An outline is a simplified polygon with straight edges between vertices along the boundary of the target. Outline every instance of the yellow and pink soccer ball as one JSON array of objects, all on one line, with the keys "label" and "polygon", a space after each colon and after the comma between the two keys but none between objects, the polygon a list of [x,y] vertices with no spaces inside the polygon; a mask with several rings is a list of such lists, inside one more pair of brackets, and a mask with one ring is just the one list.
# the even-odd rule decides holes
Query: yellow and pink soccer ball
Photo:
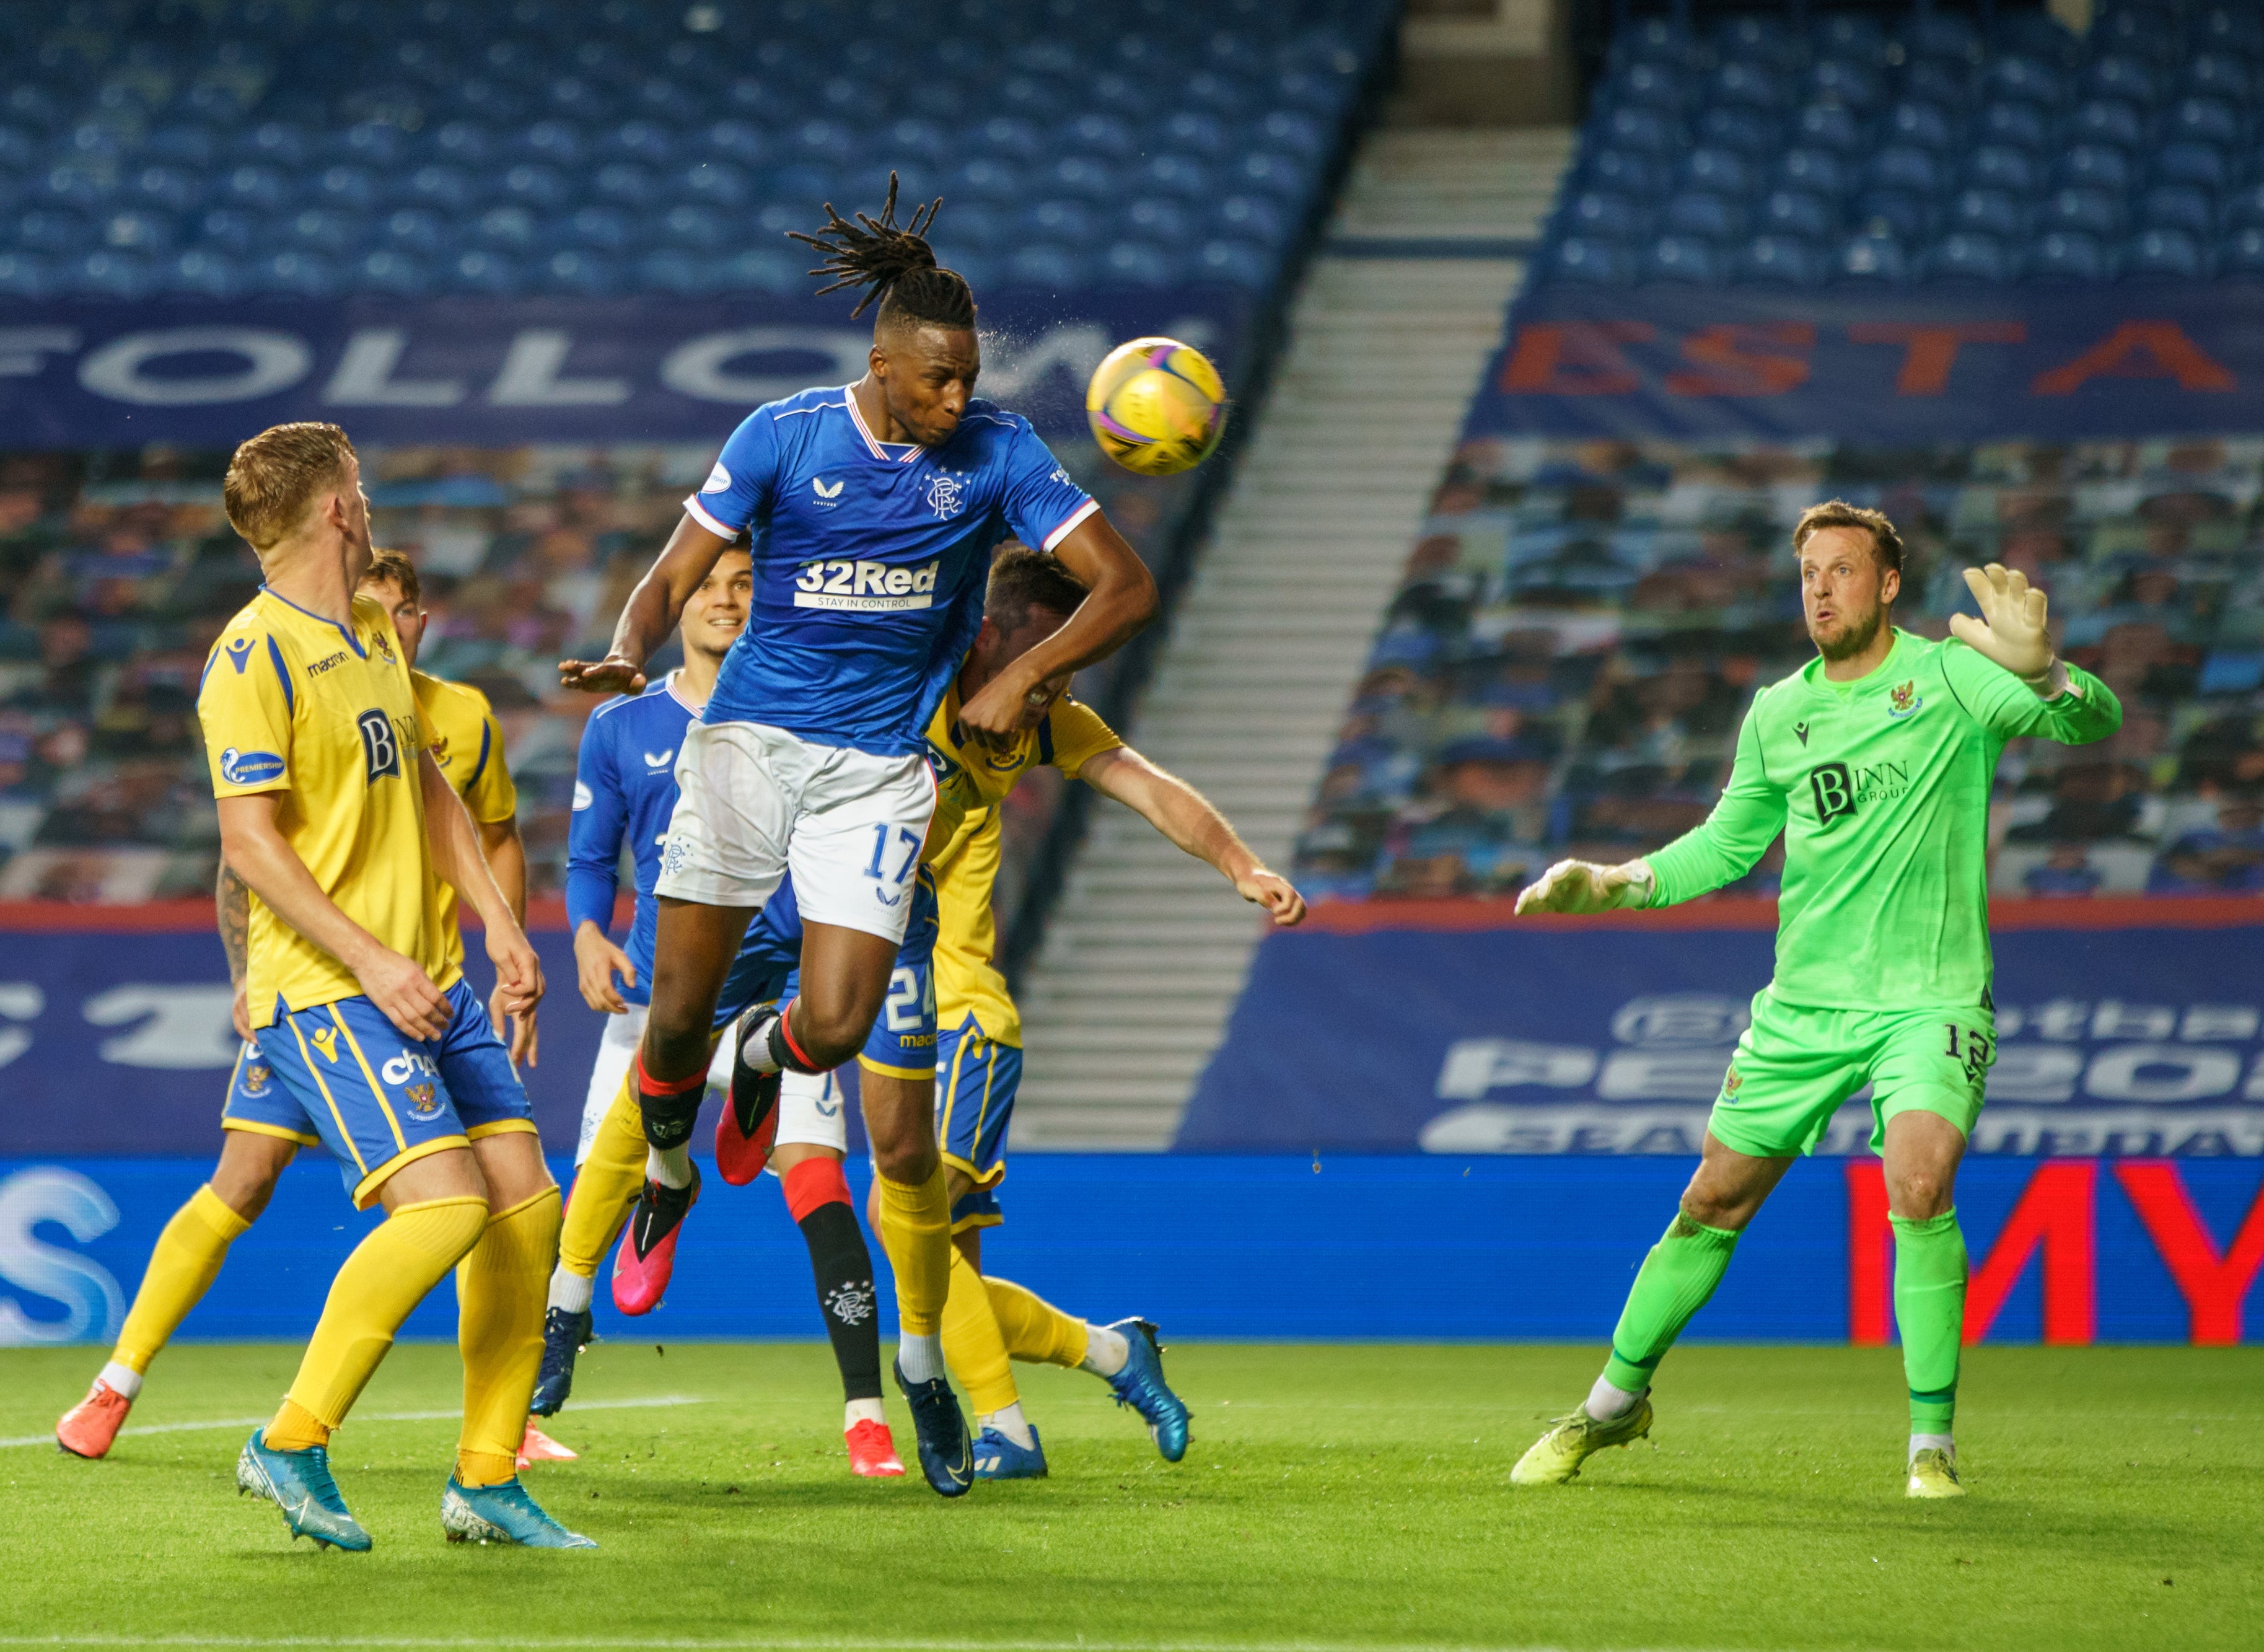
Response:
[{"label": "yellow and pink soccer ball", "polygon": [[1141,475],[1161,476],[1182,472],[1203,462],[1216,448],[1226,424],[1226,392],[1217,368],[1198,350],[1174,338],[1154,337],[1136,339],[1118,346],[1103,360],[1090,380],[1085,401],[1089,423],[1100,450],[1121,466]]}]

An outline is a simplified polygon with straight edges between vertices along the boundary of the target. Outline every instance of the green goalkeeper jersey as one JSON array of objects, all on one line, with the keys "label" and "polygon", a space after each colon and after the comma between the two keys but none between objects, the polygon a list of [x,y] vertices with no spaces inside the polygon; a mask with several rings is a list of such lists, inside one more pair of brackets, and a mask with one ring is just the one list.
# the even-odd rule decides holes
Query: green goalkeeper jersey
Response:
[{"label": "green goalkeeper jersey", "polygon": [[1708,820],[1647,859],[1654,875],[1651,906],[1686,901],[1745,876],[1782,830],[1787,841],[1772,995],[1789,1004],[1836,1009],[1977,1005],[1985,1001],[1992,971],[1986,910],[1988,813],[1995,767],[2008,739],[2028,735],[2081,745],[2110,736],[2122,724],[2120,702],[2094,676],[2069,666],[2069,689],[2050,701],[1962,642],[1931,642],[1897,629],[1888,658],[1860,680],[1829,681],[1821,659],[1758,694],[1740,729],[1732,775]]}]

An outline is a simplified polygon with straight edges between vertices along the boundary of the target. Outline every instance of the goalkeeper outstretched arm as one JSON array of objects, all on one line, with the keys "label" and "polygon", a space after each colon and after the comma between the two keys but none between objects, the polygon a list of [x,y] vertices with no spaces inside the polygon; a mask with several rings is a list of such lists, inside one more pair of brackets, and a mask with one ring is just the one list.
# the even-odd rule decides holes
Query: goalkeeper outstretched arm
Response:
[{"label": "goalkeeper outstretched arm", "polygon": [[1515,912],[1586,914],[1611,910],[1667,905],[1691,899],[1736,880],[1750,871],[1785,826],[1785,793],[1768,778],[1758,737],[1758,701],[1741,727],[1731,774],[1722,796],[1704,822],[1655,854],[1610,867],[1574,860],[1560,861],[1518,896]]},{"label": "goalkeeper outstretched arm", "polygon": [[2007,739],[2031,735],[2075,746],[2108,738],[2122,726],[2122,708],[2111,689],[2090,673],[2056,659],[2046,630],[2046,595],[2030,586],[2021,572],[1993,564],[1963,573],[1982,616],[1954,615],[1949,622],[1954,637],[1966,648],[1945,650],[1941,667],[1954,694],[1974,719]]}]

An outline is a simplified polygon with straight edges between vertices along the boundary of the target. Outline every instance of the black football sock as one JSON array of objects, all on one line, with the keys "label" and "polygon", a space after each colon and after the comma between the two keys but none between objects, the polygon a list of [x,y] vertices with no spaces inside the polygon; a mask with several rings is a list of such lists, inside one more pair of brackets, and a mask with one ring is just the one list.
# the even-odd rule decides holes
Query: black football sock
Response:
[{"label": "black football sock", "polygon": [[783,1177],[786,1197],[808,1244],[818,1300],[842,1378],[845,1401],[878,1400],[882,1393],[874,1270],[870,1253],[849,1199],[849,1191],[839,1165],[830,1159],[811,1159],[793,1166]]}]

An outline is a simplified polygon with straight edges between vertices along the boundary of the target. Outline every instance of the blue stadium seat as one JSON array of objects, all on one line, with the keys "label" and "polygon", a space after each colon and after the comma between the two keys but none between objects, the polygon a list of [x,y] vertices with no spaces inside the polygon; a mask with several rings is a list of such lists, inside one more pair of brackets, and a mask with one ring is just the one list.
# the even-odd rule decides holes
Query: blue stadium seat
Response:
[{"label": "blue stadium seat", "polygon": [[[1198,215],[1185,203],[1162,197],[1144,197],[1129,201],[1117,215],[1118,223],[1128,238],[1178,245],[1185,244],[1194,232]],[[1281,217],[1273,203],[1258,197],[1238,196],[1233,198],[1245,215],[1260,209],[1268,214],[1277,233]],[[1223,211],[1215,220],[1229,233],[1248,233],[1260,241],[1274,239],[1272,235],[1256,233],[1246,222],[1225,223]]]},{"label": "blue stadium seat", "polygon": [[1934,151],[1907,143],[1890,143],[1876,151],[1865,171],[1866,181],[1874,188],[1905,191],[1923,194],[1942,193],[1948,183],[1948,166]]},{"label": "blue stadium seat", "polygon": [[431,294],[434,283],[429,264],[407,252],[380,247],[354,260],[351,268],[357,287],[402,297],[421,297]]},{"label": "blue stadium seat", "polygon": [[91,219],[82,213],[64,208],[40,206],[25,209],[15,217],[12,231],[4,243],[31,252],[61,255],[86,250],[97,238]]},{"label": "blue stadium seat", "polygon": [[1057,198],[1033,203],[1020,214],[1017,231],[1031,239],[1069,244],[1082,244],[1093,240],[1104,215],[1092,202],[1070,198]]},{"label": "blue stadium seat", "polygon": [[249,291],[283,296],[321,298],[333,296],[339,289],[339,272],[330,261],[316,254],[286,249],[270,252],[251,261],[246,273],[246,285]]},{"label": "blue stadium seat", "polygon": [[1776,237],[1789,237],[1805,242],[1820,242],[1828,238],[1838,227],[1839,215],[1832,202],[1825,197],[1794,190],[1773,191],[1762,202],[1760,224],[1765,235]]},{"label": "blue stadium seat", "polygon": [[41,299],[52,295],[57,282],[52,260],[40,254],[0,247],[0,296],[22,299]]},{"label": "blue stadium seat", "polygon": [[1544,261],[1543,268],[1546,278],[1558,283],[1620,287],[1632,282],[1635,273],[1635,259],[1628,245],[1617,241],[1583,236],[1569,236],[1554,244]]},{"label": "blue stadium seat", "polygon": [[214,207],[199,215],[195,222],[197,238],[203,244],[241,258],[258,251],[266,240],[265,229],[268,220],[263,215],[232,207]]},{"label": "blue stadium seat", "polygon": [[1643,251],[1641,273],[1645,280],[1716,285],[1723,281],[1728,262],[1719,244],[1696,237],[1671,235],[1659,237]]},{"label": "blue stadium seat", "polygon": [[1912,59],[1948,58],[1976,64],[1982,62],[1986,47],[1978,30],[1964,16],[1939,12],[1920,7],[1898,32],[1899,43]]},{"label": "blue stadium seat", "polygon": [[541,241],[541,222],[534,209],[515,203],[503,203],[487,208],[471,223],[469,240],[479,248],[521,255],[532,253]]},{"label": "blue stadium seat", "polygon": [[430,164],[415,168],[406,178],[401,199],[405,202],[428,207],[446,216],[461,215],[471,209],[486,193],[472,172],[456,165]]},{"label": "blue stadium seat", "polygon": [[1290,110],[1273,110],[1256,120],[1250,131],[1258,146],[1299,156],[1309,161],[1319,161],[1329,153],[1334,141],[1332,133],[1310,114]]},{"label": "blue stadium seat", "polygon": [[2203,51],[2194,55],[2186,65],[2181,90],[2188,95],[2223,98],[2237,106],[2246,106],[2256,94],[2256,77],[2249,57],[2229,53]]},{"label": "blue stadium seat", "polygon": [[1230,237],[1219,237],[1205,241],[1195,256],[1195,273],[1197,279],[1220,281],[1260,290],[1273,280],[1276,266],[1274,258],[1266,249],[1251,242]]},{"label": "blue stadium seat", "polygon": [[375,168],[390,168],[400,164],[408,146],[405,135],[398,127],[386,122],[365,121],[355,123],[325,145],[326,152],[345,164]]},{"label": "blue stadium seat", "polygon": [[2144,107],[2153,106],[2162,92],[2159,77],[2152,64],[2137,55],[2117,53],[2095,58],[2084,78],[2086,90],[2093,96],[2118,98]]},{"label": "blue stadium seat", "polygon": [[1663,157],[1681,147],[1680,121],[1672,121],[1651,108],[1620,107],[1609,111],[1600,123],[1591,123],[1594,140],[1608,148]]},{"label": "blue stadium seat", "polygon": [[619,206],[593,203],[576,208],[568,217],[565,232],[571,249],[613,253],[629,250],[635,238],[635,223],[628,211]]},{"label": "blue stadium seat", "polygon": [[1874,67],[1884,61],[1888,45],[1886,32],[1876,17],[1859,12],[1833,12],[1816,19],[1810,31],[1810,46],[1818,60],[1843,59]]},{"label": "blue stadium seat", "polygon": [[2017,236],[2024,229],[2028,214],[2021,198],[2005,190],[1973,188],[1960,192],[1952,200],[1947,221],[1952,228],[2007,237]]},{"label": "blue stadium seat", "polygon": [[1803,287],[1818,285],[1823,279],[1829,260],[1821,244],[1814,240],[1789,235],[1767,234],[1754,237],[1741,252],[1735,270],[1738,280],[1754,284],[1787,284]]},{"label": "blue stadium seat", "polygon": [[1073,248],[1047,244],[1034,244],[1017,248],[1008,258],[1009,280],[1018,284],[1054,289],[1072,288],[1086,284],[1090,274],[1090,263]]},{"label": "blue stadium seat", "polygon": [[2181,229],[2204,242],[2211,238],[2217,224],[2213,200],[2207,192],[2189,186],[2159,185],[2145,192],[2139,200],[2138,219],[2143,228]]},{"label": "blue stadium seat", "polygon": [[427,259],[438,254],[449,241],[449,231],[440,215],[427,207],[400,207],[384,215],[375,224],[376,237],[385,247],[403,254]]},{"label": "blue stadium seat", "polygon": [[1582,167],[1582,180],[1588,186],[1642,198],[1658,195],[1666,188],[1670,175],[1667,166],[1656,157],[1638,151],[1606,148],[1591,154]]},{"label": "blue stadium seat", "polygon": [[[1223,176],[1226,187],[1269,193],[1285,200],[1302,200],[1316,182],[1310,171],[1290,157],[1270,151],[1246,152],[1230,164]],[[1096,193],[1114,193],[1115,173],[1097,162],[1085,161],[1105,182]]]},{"label": "blue stadium seat", "polygon": [[1638,62],[1655,62],[1677,69],[1688,68],[1700,60],[1700,47],[1682,25],[1668,18],[1651,17],[1637,19],[1615,34],[1610,52],[1615,68]]},{"label": "blue stadium seat", "polygon": [[2032,283],[2054,284],[2095,282],[2110,279],[2114,272],[2113,261],[2101,238],[2081,230],[2051,230],[2037,237],[2029,244],[2023,266],[2024,279]]},{"label": "blue stadium seat", "polygon": [[222,147],[213,128],[196,123],[170,123],[153,127],[143,136],[139,153],[147,159],[201,170],[210,169]]},{"label": "blue stadium seat", "polygon": [[1868,232],[1851,237],[1841,244],[1835,261],[1835,274],[1844,279],[1900,285],[1910,280],[1910,261],[1903,240],[1891,234]]},{"label": "blue stadium seat", "polygon": [[1793,124],[1797,142],[1847,155],[1861,149],[1866,142],[1863,120],[1853,109],[1836,104],[1811,104],[1803,108]]},{"label": "blue stadium seat", "polygon": [[[1963,106],[1992,94],[1982,85],[1972,66],[1956,59],[1922,58],[1911,62],[1905,69],[1900,91],[1905,96],[1919,98],[1952,106]],[[1992,95],[2007,96],[2018,94],[2000,91]]]},{"label": "blue stadium seat", "polygon": [[138,208],[128,208],[106,215],[96,227],[101,244],[111,250],[150,254],[170,250],[177,238],[178,225],[173,215]]},{"label": "blue stadium seat", "polygon": [[1776,180],[1788,189],[1835,200],[1844,194],[1849,184],[1849,170],[1839,155],[1828,149],[1803,146],[1787,150],[1777,166]]},{"label": "blue stadium seat", "polygon": [[766,246],[747,249],[732,256],[723,266],[722,275],[728,285],[733,289],[785,294],[805,289],[809,261],[797,251],[784,251]]},{"label": "blue stadium seat", "polygon": [[1766,63],[1743,59],[1733,59],[1722,63],[1709,86],[1711,101],[1717,104],[1739,105],[1774,113],[1789,102],[1790,89],[1781,76]]},{"label": "blue stadium seat", "polygon": [[2151,175],[2157,184],[2187,184],[2213,193],[2230,184],[2237,171],[2227,152],[2215,144],[2199,142],[2181,142],[2166,144],[2154,155]]},{"label": "blue stadium seat", "polygon": [[1989,62],[1984,80],[1992,96],[2015,98],[2050,107],[2060,107],[2067,99],[2069,89],[2066,79],[2057,69],[2039,58],[2017,54],[1997,56]]},{"label": "blue stadium seat", "polygon": [[1725,18],[1714,28],[1712,44],[1717,58],[1725,63],[1744,62],[1782,73],[1798,69],[1807,59],[1807,43],[1774,17],[1749,14]]},{"label": "blue stadium seat", "polygon": [[2228,231],[2253,227],[2264,228],[2264,181],[2259,181],[2234,193],[2222,203],[2223,227]]},{"label": "blue stadium seat", "polygon": [[1112,242],[1104,250],[1097,264],[1099,278],[1108,284],[1154,288],[1172,286],[1185,280],[1186,269],[1182,261],[1164,246],[1151,242],[1127,239]]},{"label": "blue stadium seat", "polygon": [[1702,143],[1726,148],[1753,156],[1764,156],[1777,145],[1781,123],[1760,111],[1747,106],[1721,105],[1709,109],[1698,122],[1697,134]]},{"label": "blue stadium seat", "polygon": [[1964,171],[1964,181],[1968,186],[2004,190],[2020,195],[2032,194],[2043,180],[2045,167],[2037,153],[1999,142],[1977,146],[1970,155]]},{"label": "blue stadium seat", "polygon": [[1133,173],[1129,181],[1143,193],[1154,193],[1200,201],[1215,194],[1214,180],[1210,169],[1188,157],[1174,154],[1161,154],[1148,158]]},{"label": "blue stadium seat", "polygon": [[634,272],[636,285],[678,295],[697,295],[713,290],[718,271],[716,260],[694,251],[678,247],[666,247],[647,253],[636,261]]},{"label": "blue stadium seat", "polygon": [[1936,104],[1905,99],[1890,111],[1880,136],[1896,143],[1913,145],[1937,151],[1949,149],[1957,140],[1958,120],[1949,110]]},{"label": "blue stadium seat", "polygon": [[1875,63],[1837,56],[1820,59],[1812,65],[1807,82],[1807,95],[1812,99],[1834,102],[1861,112],[1875,108],[1884,97],[1885,84]]},{"label": "blue stadium seat", "polygon": [[1656,110],[1672,119],[1679,119],[1688,103],[1692,90],[1688,78],[1679,67],[1651,62],[1637,62],[1613,76],[1607,83],[1608,95],[1615,105]]},{"label": "blue stadium seat", "polygon": [[447,266],[452,286],[465,291],[492,295],[511,295],[524,290],[526,281],[523,266],[506,253],[474,247],[457,254]]},{"label": "blue stadium seat", "polygon": [[2224,52],[2244,55],[2253,58],[2264,54],[2264,19],[2246,0],[2227,0],[2224,3],[2205,7],[2189,22],[2190,39],[2197,50],[2210,53]]},{"label": "blue stadium seat", "polygon": [[2108,240],[2120,236],[2126,225],[2124,197],[2113,192],[2094,188],[2069,187],[2055,191],[2043,204],[2035,215],[2039,230],[2058,229],[2078,231]]},{"label": "blue stadium seat", "polygon": [[314,159],[318,146],[312,134],[294,123],[268,120],[240,135],[230,147],[232,157],[241,163],[291,170],[303,169]]},{"label": "blue stadium seat", "polygon": [[384,193],[378,174],[367,166],[339,164],[323,169],[315,176],[308,198],[325,207],[341,210],[366,213],[374,207]]},{"label": "blue stadium seat", "polygon": [[1685,190],[1670,199],[1661,217],[1661,229],[1668,235],[1718,242],[1738,239],[1745,233],[1746,215],[1742,198],[1703,190]]},{"label": "blue stadium seat", "polygon": [[620,260],[606,253],[565,247],[540,260],[527,277],[530,287],[584,297],[606,297],[623,290],[626,278]]},{"label": "blue stadium seat", "polygon": [[[730,161],[697,161],[680,170],[671,181],[682,198],[719,209],[729,209],[744,206],[755,193],[748,175]],[[536,171],[548,169],[513,168],[505,178],[506,190],[519,199],[533,199],[511,188],[511,177],[522,171]]]},{"label": "blue stadium seat", "polygon": [[109,166],[56,165],[37,175],[25,193],[26,200],[62,208],[98,212],[108,207],[115,195],[114,173]]},{"label": "blue stadium seat", "polygon": [[2130,189],[2137,171],[2129,151],[2102,143],[2079,143],[2066,150],[2055,167],[2055,180],[2063,186],[2090,186],[2119,192]]},{"label": "blue stadium seat", "polygon": [[238,297],[244,289],[244,275],[237,260],[207,247],[192,247],[164,263],[158,274],[161,291],[186,295],[222,299]]},{"label": "blue stadium seat", "polygon": [[2050,112],[2035,103],[2012,99],[1999,99],[1985,107],[1975,127],[1975,136],[1979,142],[2006,144],[2032,151],[2041,151],[2049,145],[2054,126]]},{"label": "blue stadium seat", "polygon": [[160,164],[133,168],[127,175],[124,198],[131,203],[179,215],[192,212],[204,199],[203,186],[198,174],[185,167]]},{"label": "blue stadium seat", "polygon": [[[906,117],[892,122],[881,135],[886,154],[936,166],[944,166],[954,157],[956,148],[952,137],[939,122],[915,117]],[[1114,117],[1096,114],[1080,118],[1103,121],[1114,120]]]},{"label": "blue stadium seat", "polygon": [[2003,242],[1997,237],[1972,231],[1958,230],[1945,237],[1931,249],[1925,261],[1927,277],[1932,280],[2002,284],[2014,279],[2017,263]]},{"label": "blue stadium seat", "polygon": [[2251,124],[2232,103],[2222,98],[2193,96],[2181,98],[2161,122],[2160,136],[2167,142],[2195,141],[2231,148],[2240,145],[2247,137]]},{"label": "blue stadium seat", "polygon": [[1886,233],[1913,245],[1931,237],[1936,216],[1935,198],[1905,192],[1870,191],[1858,198],[1850,219],[1861,233]]},{"label": "blue stadium seat", "polygon": [[1561,229],[1569,235],[1600,236],[1615,240],[1631,240],[1648,232],[1651,215],[1641,203],[1628,196],[1602,190],[1582,190],[1567,201],[1559,215]]},{"label": "blue stadium seat", "polygon": [[485,166],[496,159],[499,146],[488,127],[475,121],[459,119],[444,122],[432,135],[424,149],[433,162],[445,165],[474,168]]},{"label": "blue stadium seat", "polygon": [[1684,187],[1707,190],[1723,194],[1740,195],[1751,193],[1756,184],[1758,170],[1751,160],[1737,151],[1713,145],[1702,145],[1690,151],[1681,171]]},{"label": "blue stadium seat", "polygon": [[713,209],[689,202],[663,208],[646,221],[646,233],[649,239],[672,249],[696,253],[715,253],[723,248],[729,237],[720,215]]},{"label": "blue stadium seat", "polygon": [[282,241],[290,247],[333,258],[355,251],[366,237],[366,218],[361,215],[323,207],[308,207],[286,219]]},{"label": "blue stadium seat", "polygon": [[[675,133],[652,120],[634,120],[620,124],[602,138],[595,149],[599,156],[639,161],[658,167],[667,167],[677,161],[683,148]],[[733,158],[760,158],[737,156]],[[743,122],[731,125],[744,127]]]},{"label": "blue stadium seat", "polygon": [[2250,224],[2225,236],[2218,244],[2217,263],[2220,276],[2236,276],[2254,280],[2264,280],[2264,225]]},{"label": "blue stadium seat", "polygon": [[972,135],[985,152],[1002,159],[1026,164],[1034,164],[1058,151],[1031,121],[1013,116],[999,115],[981,122]]},{"label": "blue stadium seat", "polygon": [[649,167],[635,163],[614,162],[599,167],[591,181],[597,198],[633,207],[643,207],[656,199],[661,188],[659,176]]},{"label": "blue stadium seat", "polygon": [[2144,142],[2146,124],[2144,113],[2135,104],[2115,98],[2093,98],[2082,103],[2069,123],[2067,136],[2070,142],[2095,142],[2110,143],[2127,149],[2137,149]]},{"label": "blue stadium seat", "polygon": [[84,254],[65,265],[60,273],[62,285],[76,293],[115,299],[135,300],[145,298],[156,291],[158,284],[158,268],[154,259],[145,255],[102,248]]},{"label": "blue stadium seat", "polygon": [[[1118,115],[1102,111],[1090,111],[1076,115],[1056,129],[1051,141],[1055,148],[1092,154],[1130,156],[1143,146],[1133,124]],[[1191,122],[1217,124],[1208,116],[1197,113],[1189,116]],[[940,143],[937,152],[918,157],[932,161],[943,158]],[[1162,147],[1182,148],[1179,143],[1166,143]],[[933,128],[940,139],[940,128]],[[918,123],[931,127],[933,123]]]},{"label": "blue stadium seat", "polygon": [[2135,277],[2201,279],[2210,274],[2210,251],[2198,238],[2184,231],[2176,229],[2146,229],[2132,238],[2124,250],[2121,271],[2125,279]]}]

